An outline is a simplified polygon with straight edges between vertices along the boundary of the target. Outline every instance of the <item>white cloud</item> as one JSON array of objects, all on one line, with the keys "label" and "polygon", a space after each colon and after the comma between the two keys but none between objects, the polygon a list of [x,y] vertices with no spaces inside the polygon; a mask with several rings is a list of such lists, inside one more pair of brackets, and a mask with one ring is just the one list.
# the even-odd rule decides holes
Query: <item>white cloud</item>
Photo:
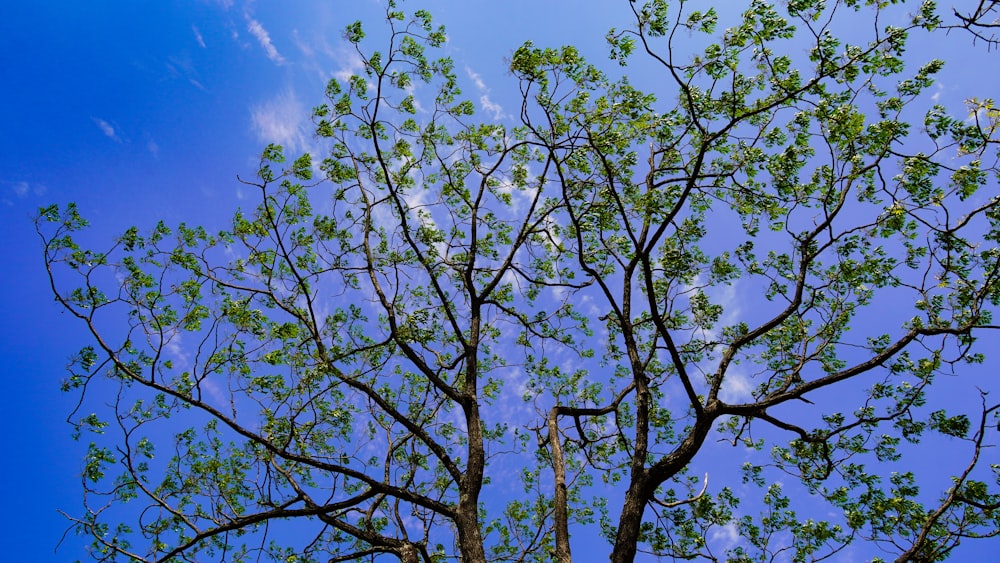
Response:
[{"label": "white cloud", "polygon": [[480,96],[480,103],[483,109],[492,114],[494,119],[500,119],[504,115],[502,106],[491,101],[488,95],[484,94]]},{"label": "white cloud", "polygon": [[292,151],[297,151],[305,148],[307,139],[305,133],[306,126],[308,122],[305,108],[298,100],[293,91],[289,90],[261,104],[251,108],[251,116],[254,131],[261,142],[279,144]]},{"label": "white cloud", "polygon": [[[163,350],[168,358],[172,360],[178,370],[189,370],[193,367],[191,353],[184,345],[182,333],[174,331],[163,344]],[[201,378],[198,385],[199,390],[207,394],[207,401],[218,407],[223,407],[231,404],[228,396],[220,385],[210,378],[215,374],[209,374]]]},{"label": "white cloud", "polygon": [[938,81],[935,85],[935,91],[931,96],[931,100],[936,103],[938,103],[944,90],[944,86]]},{"label": "white cloud", "polygon": [[364,69],[364,62],[356,52],[344,50],[343,56],[338,58],[341,63],[340,68],[332,74],[341,82],[346,82],[353,75],[358,74],[362,74]]},{"label": "white cloud", "polygon": [[473,81],[478,90],[488,90],[484,82],[479,74],[474,72],[470,67],[466,66],[465,70],[467,74]]},{"label": "white cloud", "polygon": [[160,148],[156,142],[152,139],[147,140],[147,148],[149,151],[155,158],[159,157]]},{"label": "white cloud", "polygon": [[190,366],[190,355],[185,349],[182,344],[182,336],[180,332],[175,332],[167,339],[163,346],[164,350],[181,369]]},{"label": "white cloud", "polygon": [[222,386],[211,379],[212,375],[212,374],[202,379],[199,384],[200,389],[205,391],[211,400],[217,408],[228,406],[232,404],[227,395],[223,390]]},{"label": "white cloud", "polygon": [[492,101],[489,96],[490,90],[486,85],[480,74],[473,71],[470,67],[466,66],[465,69],[467,74],[477,88],[480,92],[480,105],[482,109],[492,114],[493,118],[499,120],[504,116],[503,107]]},{"label": "white cloud", "polygon": [[[704,279],[699,273],[690,283],[684,285],[683,294],[689,297],[702,290],[712,303],[723,307],[723,314],[714,327],[697,331],[696,337],[707,343],[716,343],[714,350],[717,357],[713,360],[708,360],[698,365],[697,369],[702,373],[717,373],[717,358],[725,352],[726,346],[719,343],[722,327],[735,325],[743,319],[742,301],[736,282],[718,286],[707,287]],[[734,364],[730,364],[726,369],[718,397],[726,403],[740,403],[752,401],[755,385],[752,375]]]},{"label": "white cloud", "polygon": [[725,551],[734,547],[739,543],[740,537],[737,527],[734,523],[730,523],[721,527],[713,529],[709,536],[709,541],[714,542],[720,542],[720,547],[719,551]]},{"label": "white cloud", "polygon": [[178,79],[185,79],[191,84],[200,90],[207,91],[198,79],[199,74],[191,60],[186,56],[171,56],[167,58],[165,66],[170,77]]},{"label": "white cloud", "polygon": [[305,41],[301,38],[298,29],[293,29],[292,33],[294,42],[299,49],[307,58],[312,59],[315,55],[315,50]]},{"label": "white cloud", "polygon": [[[751,377],[744,371],[731,364],[727,369],[719,395],[722,400],[729,403],[744,402],[752,400],[752,393],[754,389],[754,383]],[[707,290],[712,302],[722,306],[724,312],[717,326],[731,326],[737,324],[743,317],[740,296],[735,283]],[[717,330],[706,331],[705,337],[709,340],[717,340],[720,334]],[[724,347],[719,346],[716,351],[721,353]],[[701,283],[700,279],[694,283]]]},{"label": "white cloud", "polygon": [[[45,195],[47,189],[44,185],[38,184],[34,184],[24,181],[18,181],[16,182],[3,182],[8,188],[0,199],[0,204],[9,207],[15,205],[17,200],[22,200],[32,195],[37,196]],[[12,193],[12,197],[7,196]]]},{"label": "white cloud", "polygon": [[92,119],[105,136],[117,142],[122,142],[115,127],[110,123],[100,118],[92,117]]},{"label": "white cloud", "polygon": [[192,25],[192,30],[194,34],[195,38],[197,42],[202,48],[206,48],[206,44],[202,35],[197,27],[197,26]]},{"label": "white cloud", "polygon": [[722,383],[719,394],[719,398],[724,402],[732,404],[747,402],[752,401],[753,382],[742,370],[734,369],[731,365],[727,370]]},{"label": "white cloud", "polygon": [[248,25],[247,30],[256,38],[258,42],[265,51],[269,59],[276,64],[283,64],[285,61],[284,57],[278,52],[272,42],[269,34],[259,21],[247,15],[247,21]]}]

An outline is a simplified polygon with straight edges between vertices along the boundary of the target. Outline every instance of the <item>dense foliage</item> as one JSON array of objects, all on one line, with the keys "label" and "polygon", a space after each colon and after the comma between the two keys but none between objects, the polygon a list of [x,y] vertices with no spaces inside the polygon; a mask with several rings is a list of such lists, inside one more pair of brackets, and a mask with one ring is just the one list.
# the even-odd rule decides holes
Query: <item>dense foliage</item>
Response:
[{"label": "dense foliage", "polygon": [[[634,12],[634,27],[607,33],[613,65],[593,65],[575,47],[520,46],[508,67],[520,85],[520,112],[512,119],[479,121],[450,59],[433,57],[447,37],[424,10],[406,14],[389,2],[387,44],[373,48],[360,21],[346,28],[365,68],[347,81],[331,80],[313,119],[329,152],[286,162],[281,146],[267,146],[254,180],[260,203],[218,234],[188,225],[130,228],[105,251],[87,250],[78,240],[86,222],[73,206],[44,208],[37,221],[56,298],[91,330],[94,340],[77,355],[65,387],[82,395],[76,430],[91,441],[83,477],[88,501],[73,526],[94,538],[93,557],[102,561],[343,561],[394,556],[402,561],[570,561],[571,547],[592,553],[602,535],[614,562],[632,561],[641,552],[670,558],[739,561],[812,561],[847,552],[902,561],[943,561],[958,543],[1000,532],[1000,483],[983,450],[998,440],[996,398],[958,396],[951,385],[988,358],[978,342],[1000,300],[1000,201],[997,196],[997,113],[991,101],[971,99],[958,113],[931,103],[926,92],[945,62],[904,58],[907,41],[944,38],[943,27],[966,28],[988,43],[994,3],[982,2],[972,13],[940,13],[934,3],[816,0],[705,2],[656,0],[621,4]],[[923,480],[912,462],[927,442],[958,462]]]}]

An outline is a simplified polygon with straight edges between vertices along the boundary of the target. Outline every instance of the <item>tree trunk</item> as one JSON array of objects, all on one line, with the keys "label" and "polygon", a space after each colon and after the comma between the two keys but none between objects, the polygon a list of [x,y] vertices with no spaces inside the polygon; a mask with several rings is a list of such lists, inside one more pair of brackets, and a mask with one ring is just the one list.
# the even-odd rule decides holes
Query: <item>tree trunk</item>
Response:
[{"label": "tree trunk", "polygon": [[615,542],[610,559],[614,563],[631,563],[636,556],[638,539],[648,495],[645,490],[646,482],[646,476],[633,480],[627,492],[623,505]]},{"label": "tree trunk", "polygon": [[414,546],[409,544],[400,549],[400,559],[401,563],[420,563],[419,550]]},{"label": "tree trunk", "polygon": [[572,559],[569,540],[568,525],[568,498],[565,473],[565,468],[558,428],[558,407],[554,407],[550,412],[548,423],[548,431],[555,481],[554,517],[555,533],[555,549],[554,558],[559,563],[571,563]]},{"label": "tree trunk", "polygon": [[456,519],[459,545],[463,563],[485,563],[486,559],[479,519],[479,496],[482,488],[485,466],[485,449],[478,400],[478,351],[480,331],[480,313],[478,304],[473,301],[468,341],[466,350],[467,354],[463,392],[466,401],[462,405],[467,427],[468,442],[467,451],[468,459],[465,473],[459,485],[460,494]]},{"label": "tree trunk", "polygon": [[633,468],[631,482],[624,501],[614,546],[611,556],[612,563],[631,563],[635,558],[645,507],[655,493],[656,488],[690,463],[705,441],[717,416],[718,403],[713,401],[704,411],[682,443],[678,445],[676,450],[645,470]]}]

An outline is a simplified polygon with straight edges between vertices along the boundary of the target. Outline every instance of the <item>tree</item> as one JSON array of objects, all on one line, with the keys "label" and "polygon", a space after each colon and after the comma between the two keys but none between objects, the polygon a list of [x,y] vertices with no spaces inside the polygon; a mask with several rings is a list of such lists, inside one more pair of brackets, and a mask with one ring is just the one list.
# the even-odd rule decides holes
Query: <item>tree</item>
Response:
[{"label": "tree", "polygon": [[[332,79],[314,115],[317,135],[330,147],[317,166],[307,153],[287,164],[281,146],[267,146],[253,181],[260,203],[219,234],[188,225],[130,228],[105,251],[88,250],[78,240],[86,222],[72,205],[42,209],[37,223],[56,300],[89,328],[94,340],[75,356],[65,387],[106,411],[74,417],[77,432],[93,433],[84,471],[85,512],[71,518],[77,531],[94,536],[94,558],[103,561],[342,561],[394,557],[401,561],[568,561],[591,529],[609,541],[612,562],[632,561],[640,551],[674,559],[820,561],[851,545],[899,561],[943,561],[961,541],[1000,534],[1000,483],[983,450],[995,444],[998,405],[984,388],[971,415],[948,399],[949,378],[985,361],[979,339],[1000,300],[1000,201],[997,197],[996,111],[991,100],[969,100],[970,119],[927,104],[924,93],[944,62],[904,60],[906,41],[948,31],[935,5],[851,0],[754,1],[722,32],[716,9],[657,0],[630,4],[636,26],[606,35],[616,70],[591,65],[574,47],[519,46],[508,61],[522,99],[518,125],[476,121],[474,104],[462,98],[452,60],[430,56],[447,38],[423,10],[407,15],[388,3],[388,45],[372,51],[359,21],[344,33],[364,62],[363,71],[343,82]],[[921,482],[907,463],[925,443],[951,448],[961,465],[950,480]],[[950,27],[983,32],[994,4],[982,4]],[[646,93],[629,81],[628,66],[656,73],[660,93]],[[710,474],[742,471],[742,481],[720,486]],[[708,476],[694,471],[705,455],[715,455]],[[738,542],[719,543],[720,528],[737,532]],[[720,439],[736,447],[719,457]]]}]

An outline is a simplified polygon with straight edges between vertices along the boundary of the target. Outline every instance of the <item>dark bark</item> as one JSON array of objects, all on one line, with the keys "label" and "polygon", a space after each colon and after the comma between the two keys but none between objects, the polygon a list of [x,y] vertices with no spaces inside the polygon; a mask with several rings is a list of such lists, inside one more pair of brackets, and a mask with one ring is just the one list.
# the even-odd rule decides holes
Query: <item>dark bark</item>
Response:
[{"label": "dark bark", "polygon": [[568,500],[564,459],[561,444],[558,425],[558,408],[553,408],[550,412],[548,422],[548,433],[552,457],[553,468],[555,476],[555,504],[554,508],[555,532],[555,546],[554,559],[560,563],[570,563],[572,559],[569,541],[568,522]]},{"label": "dark bark", "polygon": [[633,472],[630,484],[623,505],[614,546],[611,555],[611,562],[616,563],[631,563],[636,556],[641,526],[646,506],[652,500],[658,486],[688,465],[704,443],[717,416],[717,404],[713,403],[707,406],[684,441],[670,454],[662,458],[647,469],[640,469]]}]

